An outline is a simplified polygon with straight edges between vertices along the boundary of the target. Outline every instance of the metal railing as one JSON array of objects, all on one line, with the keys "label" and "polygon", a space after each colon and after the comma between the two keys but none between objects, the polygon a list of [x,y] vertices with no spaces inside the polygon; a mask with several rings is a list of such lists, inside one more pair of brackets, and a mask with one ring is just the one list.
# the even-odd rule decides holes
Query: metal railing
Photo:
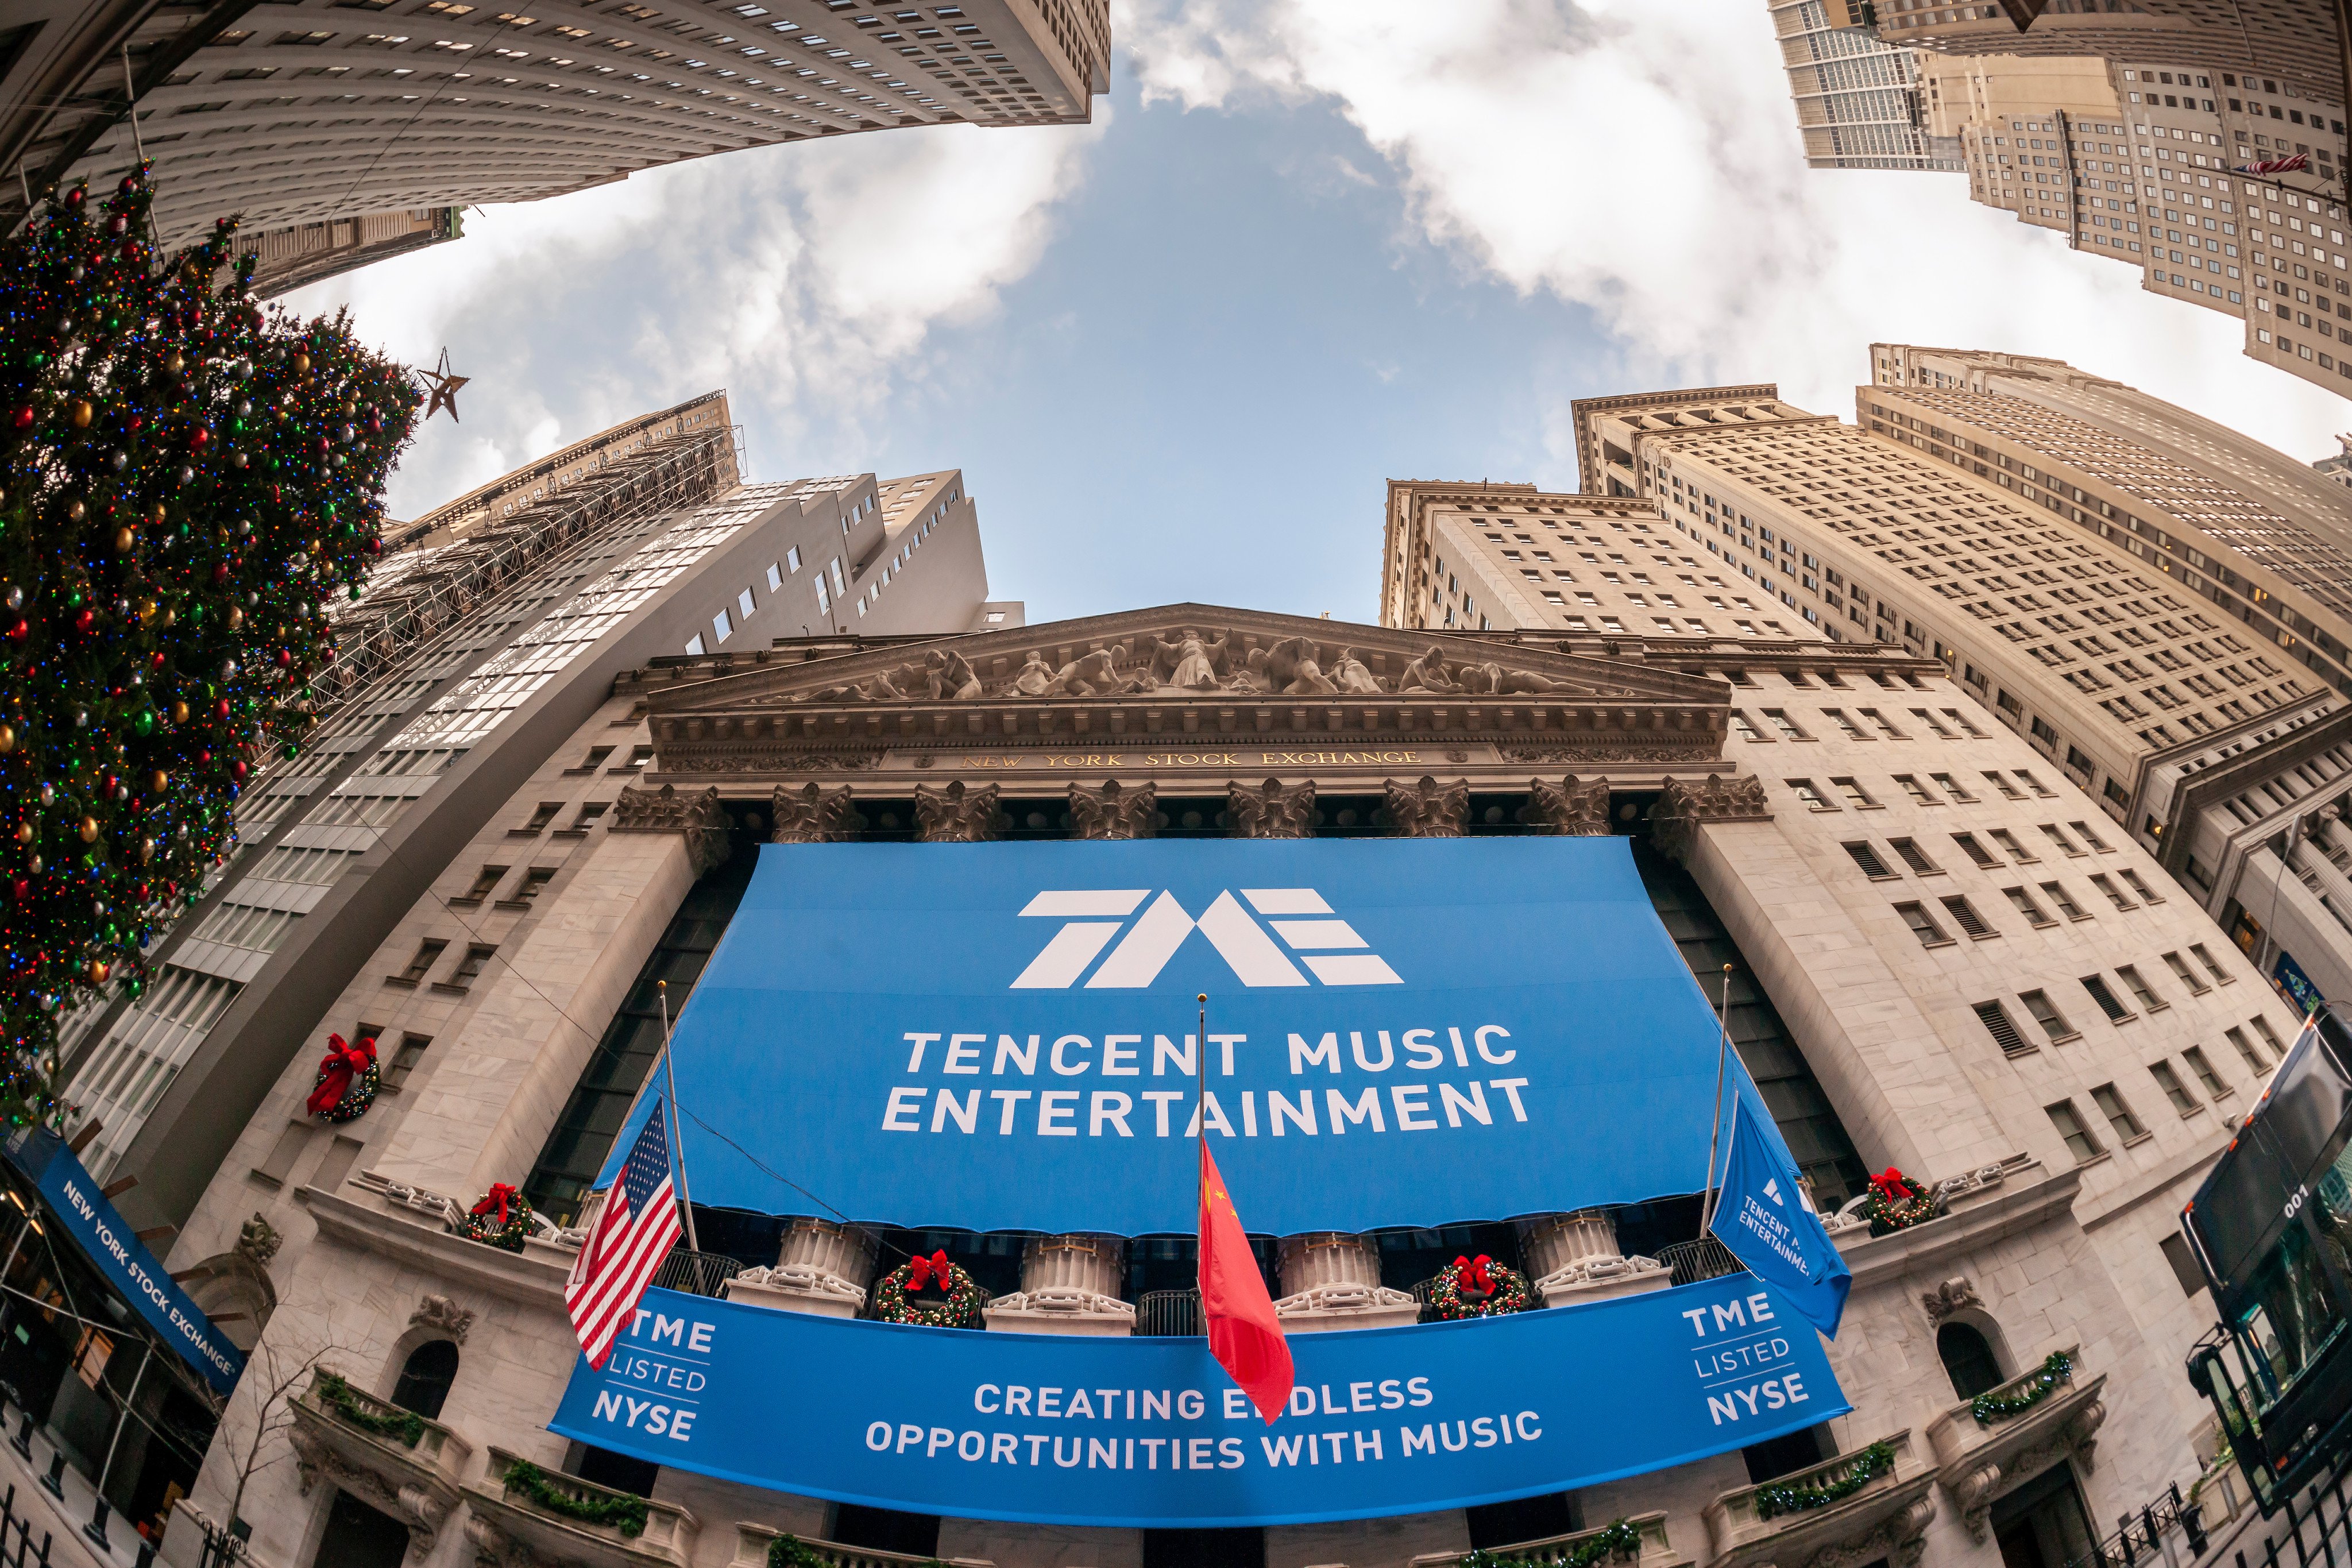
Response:
[{"label": "metal railing", "polygon": [[[2177,1528],[2183,1531],[2190,1560],[2202,1555],[2208,1546],[2200,1504],[2184,1500],[2177,1481],[2169,1485],[2166,1493],[2141,1508],[2137,1518],[2127,1513],[2118,1517],[2118,1530],[2099,1542],[2089,1554],[2071,1560],[2066,1568],[2131,1568],[2143,1558],[2165,1557],[2164,1539]],[[2341,1528],[2341,1505],[2337,1527]]]},{"label": "metal railing", "polygon": [[1721,1242],[1710,1235],[1691,1241],[1670,1244],[1659,1249],[1656,1257],[1671,1269],[1671,1284],[1677,1287],[1746,1271],[1746,1268]]},{"label": "metal railing", "polygon": [[[42,1531],[37,1547],[33,1544],[33,1527],[29,1515],[20,1517],[16,1511],[16,1488],[12,1482],[0,1501],[0,1568],[27,1568],[28,1563],[45,1566],[49,1563],[52,1536],[48,1531]],[[142,1566],[152,1561],[153,1546],[143,1544],[138,1560]]]},{"label": "metal railing", "polygon": [[655,1287],[709,1297],[719,1297],[725,1282],[741,1271],[746,1266],[734,1258],[714,1253],[691,1251],[680,1247],[667,1255],[652,1282]]},{"label": "metal railing", "polygon": [[1199,1292],[1192,1288],[1142,1292],[1138,1299],[1134,1335],[1164,1337],[1198,1336],[1205,1334]]}]

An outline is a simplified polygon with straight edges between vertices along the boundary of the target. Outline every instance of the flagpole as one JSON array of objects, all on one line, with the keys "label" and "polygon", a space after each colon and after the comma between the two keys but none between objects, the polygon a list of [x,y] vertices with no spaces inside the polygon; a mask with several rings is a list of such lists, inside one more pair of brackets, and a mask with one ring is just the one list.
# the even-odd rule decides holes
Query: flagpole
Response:
[{"label": "flagpole", "polygon": [[1706,1184],[1702,1194],[1702,1219],[1700,1234],[1706,1234],[1715,1202],[1717,1151],[1721,1129],[1723,1092],[1728,1047],[1727,1023],[1727,994],[1733,965],[1726,963],[1723,972],[1718,1016],[1718,1055],[1714,1118],[1711,1127]]},{"label": "flagpole", "polygon": [[1199,1145],[1204,1152],[1206,1136],[1206,1055],[1208,1047],[1206,1030],[1206,994],[1199,994],[1197,999],[1200,1007],[1196,1065],[1198,1071],[1201,1103],[1198,1109]]},{"label": "flagpole", "polygon": [[663,1061],[667,1086],[667,1115],[671,1131],[671,1142],[680,1200],[683,1206],[686,1232],[689,1249],[698,1255],[700,1251],[695,1227],[683,1152],[682,1130],[676,1088],[666,981],[656,981],[656,986],[665,1037]]}]

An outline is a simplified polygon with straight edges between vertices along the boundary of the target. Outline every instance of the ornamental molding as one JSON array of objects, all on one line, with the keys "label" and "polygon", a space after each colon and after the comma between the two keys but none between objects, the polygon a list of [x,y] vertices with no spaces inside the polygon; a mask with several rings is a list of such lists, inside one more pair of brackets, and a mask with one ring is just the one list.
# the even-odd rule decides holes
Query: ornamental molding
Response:
[{"label": "ornamental molding", "polygon": [[409,1318],[411,1328],[421,1328],[445,1333],[451,1340],[463,1345],[477,1316],[472,1310],[462,1308],[446,1295],[425,1294]]},{"label": "ornamental molding", "polygon": [[999,788],[994,784],[974,787],[959,779],[938,790],[919,784],[916,788],[915,809],[923,842],[974,843],[992,841],[1000,837]]},{"label": "ornamental molding", "polygon": [[1245,838],[1303,838],[1312,837],[1316,826],[1316,787],[1312,780],[1293,786],[1270,777],[1255,787],[1231,782],[1227,784],[1229,832],[1231,837]]},{"label": "ornamental molding", "polygon": [[1971,1282],[1964,1278],[1953,1278],[1944,1281],[1934,1289],[1922,1294],[1920,1300],[1930,1326],[1938,1327],[1955,1313],[1965,1310],[1984,1310],[1984,1305]]},{"label": "ornamental molding", "polygon": [[1073,782],[1068,787],[1070,818],[1076,837],[1087,840],[1128,840],[1156,837],[1159,825],[1155,785],[1149,782],[1137,786],[1126,786],[1115,778],[1096,790]]},{"label": "ornamental molding", "polygon": [[1582,782],[1572,773],[1556,786],[1539,778],[1529,781],[1529,817],[1557,836],[1604,836],[1610,833],[1610,784],[1605,777]]},{"label": "ornamental molding", "polygon": [[813,780],[797,790],[780,784],[774,788],[771,804],[772,842],[781,844],[830,843],[845,841],[854,837],[861,824],[848,786],[826,791]]},{"label": "ornamental molding", "polygon": [[1725,776],[1710,773],[1701,784],[1676,778],[1668,779],[1651,810],[1649,819],[1653,842],[1661,852],[1678,862],[1685,862],[1696,844],[1701,825],[1769,820],[1771,814],[1759,779],[1747,775]]},{"label": "ornamental molding", "polygon": [[422,1485],[395,1482],[363,1466],[352,1463],[330,1446],[318,1429],[298,1420],[287,1431],[297,1458],[298,1495],[308,1496],[320,1480],[358,1496],[405,1523],[414,1536],[414,1548],[421,1557],[430,1554],[437,1542],[438,1533],[455,1500]]},{"label": "ornamental molding", "polygon": [[282,1246],[283,1237],[268,1221],[263,1213],[257,1211],[242,1225],[234,1252],[258,1271],[264,1271]]},{"label": "ornamental molding", "polygon": [[685,836],[695,876],[699,876],[727,858],[730,825],[716,785],[696,795],[678,795],[674,784],[665,784],[655,789],[624,786],[614,810],[612,832],[622,834],[678,833]]},{"label": "ornamental molding", "polygon": [[1385,812],[1397,836],[1410,837],[1464,837],[1468,810],[1469,784],[1464,779],[1442,786],[1433,777],[1423,776],[1415,784],[1402,784],[1393,780],[1384,781]]},{"label": "ornamental molding", "polygon": [[[1937,1479],[1954,1502],[1972,1539],[1981,1544],[1990,1538],[1990,1511],[1999,1498],[2038,1477],[2054,1464],[2071,1458],[2087,1475],[2095,1468],[2097,1436],[2107,1415],[2103,1397],[2105,1373],[2095,1378],[2067,1385],[2022,1413],[1989,1425],[1975,1419],[1970,1402],[1962,1401],[1937,1414],[1927,1431],[1937,1461]],[[2067,1354],[2079,1373],[2079,1350]]]}]

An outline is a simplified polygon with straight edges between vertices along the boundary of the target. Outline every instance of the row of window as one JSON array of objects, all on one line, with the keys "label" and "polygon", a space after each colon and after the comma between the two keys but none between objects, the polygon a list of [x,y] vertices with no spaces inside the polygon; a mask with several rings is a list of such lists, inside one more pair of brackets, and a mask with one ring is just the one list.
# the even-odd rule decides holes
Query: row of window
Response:
[{"label": "row of window", "polygon": [[[1828,777],[1826,792],[1811,777],[1784,778],[1783,783],[1811,811],[1828,812],[1841,810],[1841,799],[1857,810],[1883,809],[1882,804],[1852,775]],[[1916,805],[1934,807],[1950,804],[1979,804],[1979,796],[1954,773],[1933,770],[1925,778],[1909,773],[1889,775],[1894,783]],[[2025,800],[2024,786],[2044,798],[2054,798],[2054,792],[2042,785],[2027,769],[1981,771],[1981,776],[2009,800]],[[2072,824],[2098,848],[2105,848],[2084,823]],[[2029,862],[2035,857],[2022,853],[2021,859]]]},{"label": "row of window", "polygon": [[[2134,1144],[2151,1135],[2116,1082],[2111,1081],[2090,1089],[2089,1099],[2119,1146]],[[2045,1106],[2046,1114],[2079,1165],[2097,1159],[2108,1152],[2071,1097]],[[2180,1116],[2187,1117],[2204,1108],[2170,1058],[2160,1058],[2146,1066],[2151,1080]],[[2180,1061],[2215,1105],[2231,1091],[2202,1048],[2192,1045],[2180,1051]],[[2232,1028],[2226,1032],[2258,1079],[2272,1069],[2242,1030]],[[2277,1054],[2278,1044],[2266,1024],[2258,1017],[2253,1022]]]},{"label": "row of window", "polygon": [[[2108,1022],[2120,1024],[2170,1005],[2135,964],[2116,968],[2116,977],[2138,1005],[2137,1011],[2099,972],[2080,977],[2078,983]],[[2004,1055],[2014,1058],[2040,1048],[2019,1028],[2005,1002],[1997,998],[1969,1005]],[[2066,1044],[2081,1035],[2045,990],[2037,988],[2018,994],[2017,1000],[2050,1044]],[[2160,955],[2177,980],[2197,995],[2212,989],[2176,950]],[[2224,1035],[2257,1074],[2266,1072],[2271,1065],[2243,1029],[2232,1025]],[[2274,1059],[2284,1049],[2267,1020],[2258,1015],[2250,1021]],[[2200,943],[2191,947],[2215,982],[2225,984],[2232,983]],[[2210,1075],[2200,1069],[2199,1076],[2211,1081]]]},{"label": "row of window", "polygon": [[[1869,707],[1856,709],[1850,714],[1843,708],[1824,708],[1818,711],[1847,739],[1858,741],[1887,740],[1906,741],[1913,737],[1881,709]],[[1762,742],[1781,739],[1809,741],[1815,739],[1783,708],[1759,710],[1769,731],[1756,726],[1744,710],[1733,709],[1728,719],[1733,731],[1747,740]],[[1976,726],[1959,709],[1909,708],[1909,718],[1939,739],[1986,738],[1987,733]]]}]

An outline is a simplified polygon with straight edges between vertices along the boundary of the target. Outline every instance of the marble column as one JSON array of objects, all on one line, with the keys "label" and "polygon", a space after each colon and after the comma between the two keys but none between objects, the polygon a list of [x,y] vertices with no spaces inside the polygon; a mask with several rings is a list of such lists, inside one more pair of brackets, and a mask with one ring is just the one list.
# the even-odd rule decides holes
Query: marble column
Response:
[{"label": "marble column", "polygon": [[1281,1296],[1275,1305],[1286,1333],[1395,1326],[1418,1321],[1419,1305],[1410,1294],[1382,1286],[1376,1243],[1347,1233],[1308,1233],[1283,1237],[1277,1255]]},{"label": "marble column", "polygon": [[1654,1258],[1623,1256],[1620,1250],[1613,1221],[1606,1210],[1590,1209],[1523,1219],[1517,1222],[1528,1274],[1548,1307],[1565,1306],[1663,1288],[1671,1281],[1671,1270]]},{"label": "marble column", "polygon": [[1021,1331],[1098,1335],[1129,1335],[1134,1331],[1135,1307],[1119,1297],[1125,1268],[1125,1240],[1117,1237],[1084,1235],[1036,1236],[1024,1245],[1021,1290],[994,1300],[984,1311],[990,1328]]},{"label": "marble column", "polygon": [[863,1230],[805,1215],[790,1221],[774,1267],[746,1270],[726,1282],[723,1290],[729,1300],[784,1310],[845,1318],[856,1317],[864,1307],[876,1270],[878,1248],[875,1239]]}]

